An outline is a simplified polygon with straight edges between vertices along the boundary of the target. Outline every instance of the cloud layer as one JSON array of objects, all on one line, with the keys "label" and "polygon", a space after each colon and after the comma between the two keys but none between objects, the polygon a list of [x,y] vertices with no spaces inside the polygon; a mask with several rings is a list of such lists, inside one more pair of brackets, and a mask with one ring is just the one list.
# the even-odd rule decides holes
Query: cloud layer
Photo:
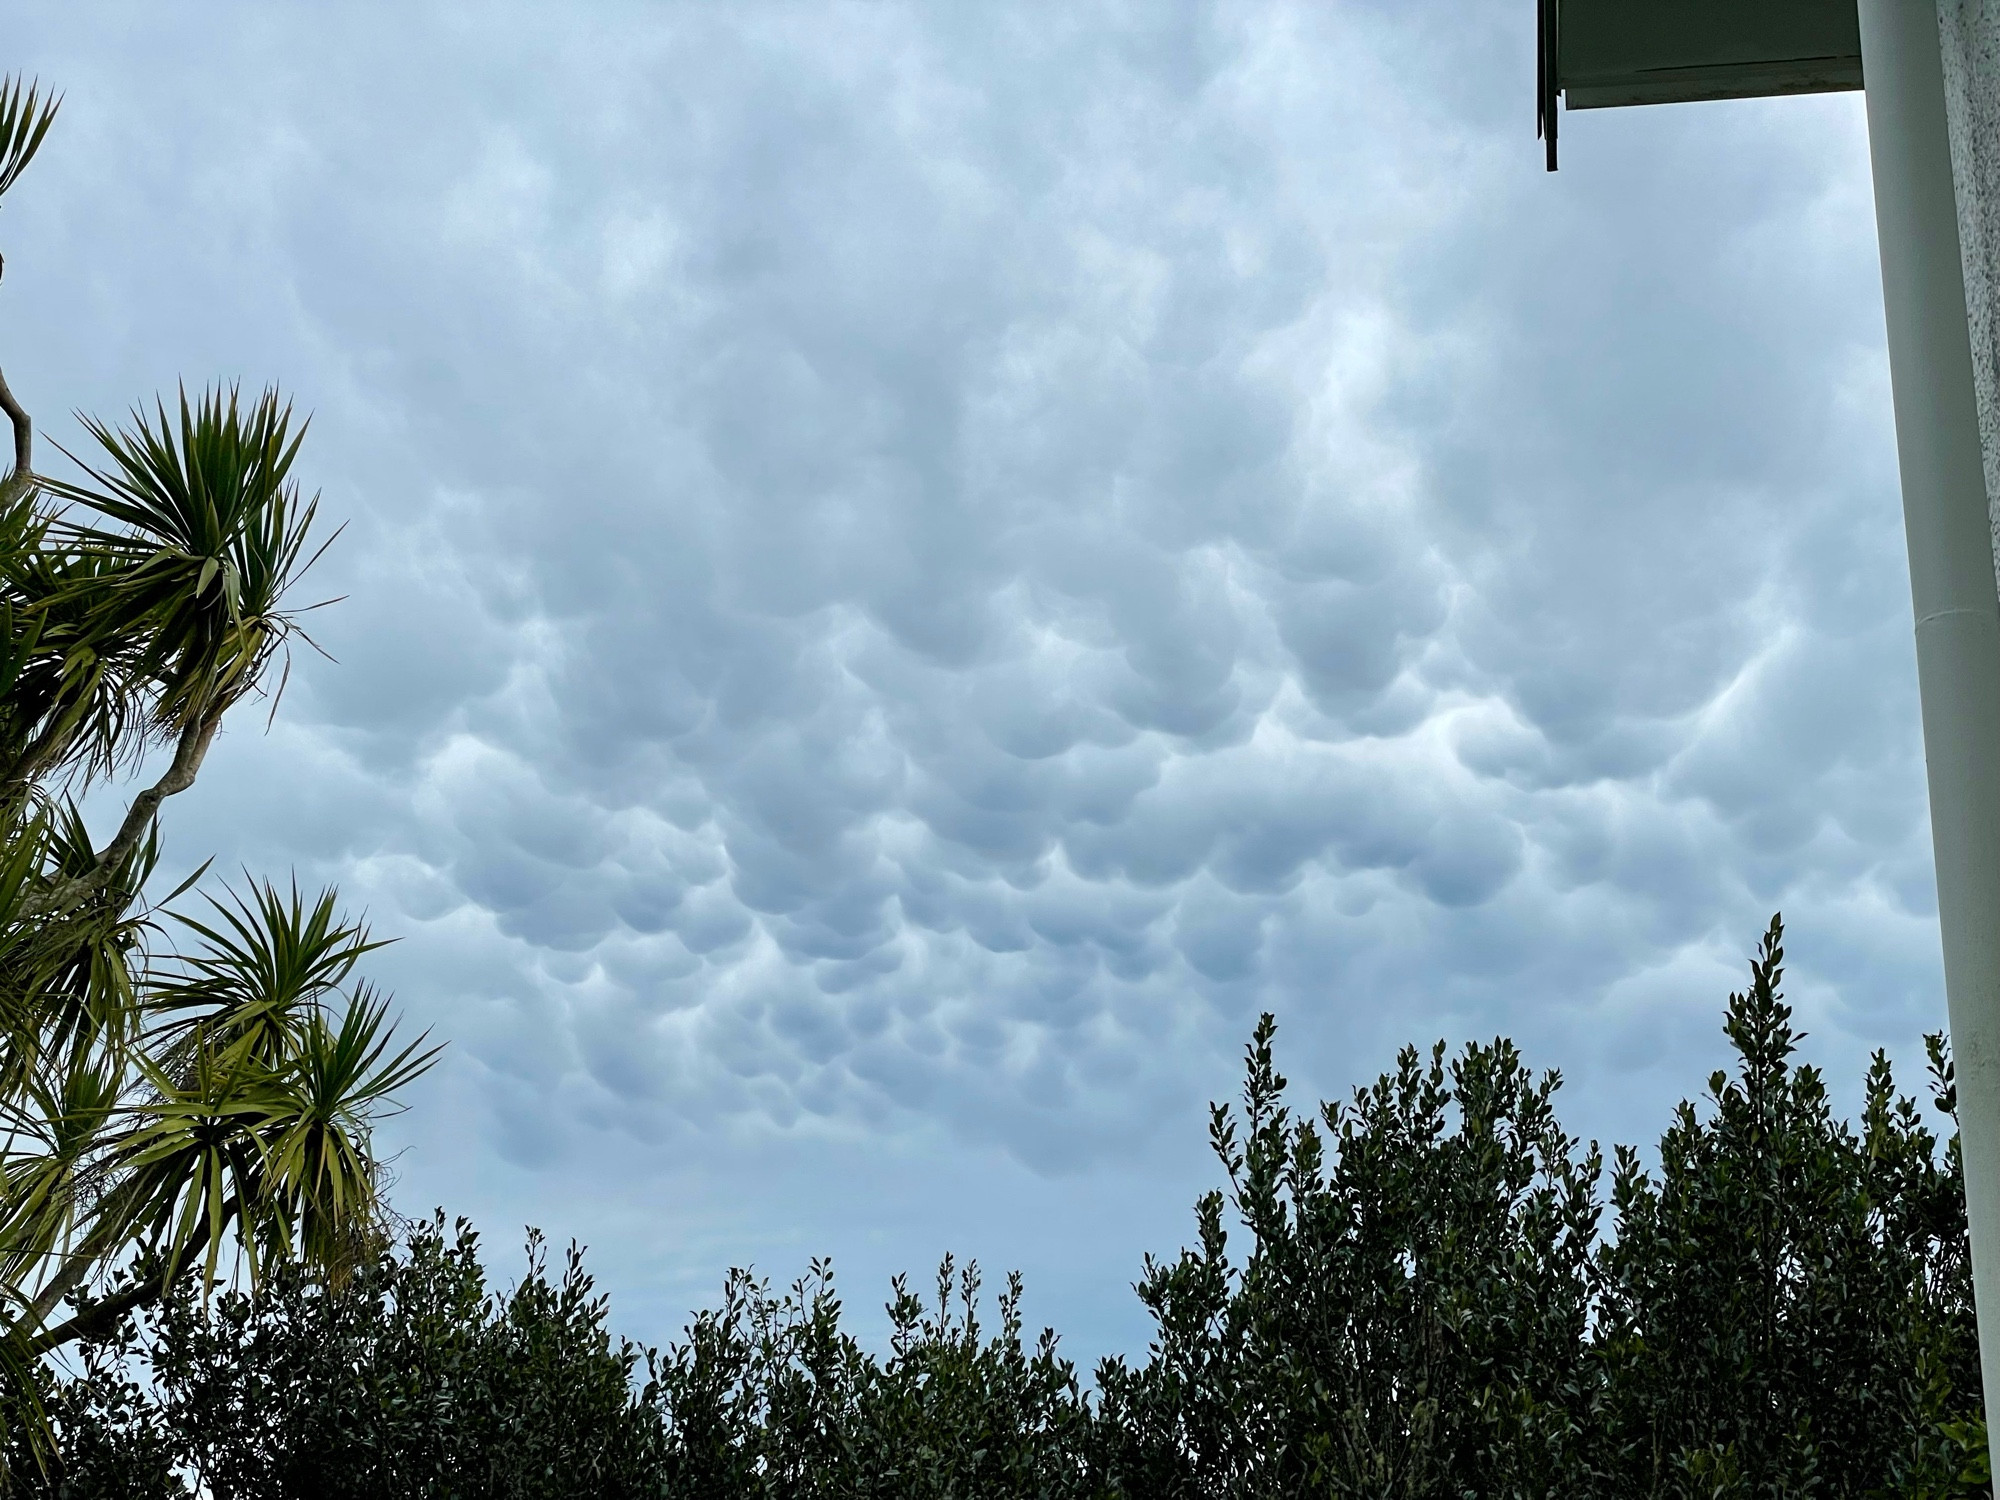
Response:
[{"label": "cloud layer", "polygon": [[1460,0],[1409,5],[318,7],[90,7],[28,24],[20,59],[70,91],[59,136],[6,207],[8,376],[41,410],[113,410],[176,379],[280,376],[317,414],[310,463],[349,529],[318,582],[347,598],[315,628],[339,664],[302,661],[270,735],[239,729],[169,827],[177,845],[338,880],[403,942],[385,965],[413,1016],[453,1039],[452,1061],[399,1127],[414,1192],[646,1235],[608,1251],[620,1286],[660,1307],[760,1247],[851,1245],[865,1266],[910,1264],[934,1240],[1048,1265],[1055,1305],[1114,1343],[1136,1325],[1109,1297],[1199,1170],[1198,1118],[1260,1008],[1277,1011],[1301,1082],[1338,1091],[1411,1038],[1511,1032],[1570,1076],[1579,1128],[1637,1138],[1717,1055],[1719,1002],[1770,910],[1792,920],[1796,995],[1836,1073],[1941,1021],[1928,841],[1862,124],[1852,97],[1577,116],[1552,179],[1524,127],[1533,71],[1528,7]]}]

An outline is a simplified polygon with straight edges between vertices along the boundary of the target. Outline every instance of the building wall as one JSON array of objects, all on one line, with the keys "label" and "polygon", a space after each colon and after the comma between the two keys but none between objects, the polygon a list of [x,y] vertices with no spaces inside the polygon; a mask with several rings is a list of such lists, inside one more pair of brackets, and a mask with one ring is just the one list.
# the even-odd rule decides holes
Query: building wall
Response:
[{"label": "building wall", "polygon": [[1940,26],[1954,173],[1989,512],[1994,537],[1996,585],[2000,587],[2000,0],[1940,0]]}]

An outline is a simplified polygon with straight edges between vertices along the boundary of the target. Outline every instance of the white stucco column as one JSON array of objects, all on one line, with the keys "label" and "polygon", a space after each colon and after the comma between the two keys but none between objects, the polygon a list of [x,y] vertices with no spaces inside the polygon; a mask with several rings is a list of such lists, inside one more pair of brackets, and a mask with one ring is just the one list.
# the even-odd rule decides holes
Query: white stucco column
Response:
[{"label": "white stucco column", "polygon": [[1996,577],[2000,577],[2000,0],[1944,0],[1940,7],[1941,49],[1972,354],[1991,528],[1995,543]]},{"label": "white stucco column", "polygon": [[1991,1438],[2000,1435],[2000,1238],[2000,588],[1991,503],[1995,470],[1992,171],[1997,143],[1991,133],[1994,19],[2000,0],[1858,0],[1891,379],[1911,584],[1946,995],[1955,1063],[1982,1370]]},{"label": "white stucco column", "polygon": [[[1969,339],[1989,528],[1995,564],[1996,588],[2000,588],[2000,0],[1939,0],[1940,50]],[[1996,1358],[1993,1251],[1974,1252],[1979,1305],[1981,1348],[1990,1440],[2000,1457],[2000,1358]],[[1986,1199],[1985,1211],[1973,1210],[1974,1217],[1993,1219],[1991,1199],[2000,1196],[2000,1184],[1968,1182],[1968,1202]],[[2000,1171],[1988,1150],[1966,1153],[1968,1177],[1976,1158],[1986,1158],[1983,1174]],[[2000,909],[1974,917],[2000,930]],[[1957,1032],[1960,1010],[1972,1008],[1954,1004],[1953,1023]],[[1965,1117],[1961,1082],[1961,1128]]]}]

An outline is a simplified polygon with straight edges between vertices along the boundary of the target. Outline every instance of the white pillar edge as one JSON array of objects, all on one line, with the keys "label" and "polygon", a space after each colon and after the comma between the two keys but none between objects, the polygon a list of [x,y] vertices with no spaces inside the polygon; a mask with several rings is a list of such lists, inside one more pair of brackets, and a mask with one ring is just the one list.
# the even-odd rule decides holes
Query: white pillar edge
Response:
[{"label": "white pillar edge", "polygon": [[[1968,326],[1996,589],[2000,591],[2000,0],[1941,0],[1939,7],[1940,47]],[[1982,1372],[1991,1410],[1997,1404],[1992,1361],[1986,1354],[1987,1337],[1982,1334]],[[1989,1418],[1990,1446],[1996,1424]]]},{"label": "white pillar edge", "polygon": [[[1980,21],[1991,0],[1859,0],[1868,126],[1910,576],[1947,1004],[1954,1053],[1982,1375],[1992,1440],[2000,1407],[2000,605],[1970,315],[1954,156],[1963,155],[1975,175],[1986,158],[1986,142],[1969,141],[1955,154],[1947,105],[1944,52],[1964,67],[1964,19]],[[1973,226],[1975,258],[1987,255],[1983,221]]]},{"label": "white pillar edge", "polygon": [[1969,326],[1997,584],[2000,580],[2000,0],[1942,0],[1939,9],[1941,52]]}]

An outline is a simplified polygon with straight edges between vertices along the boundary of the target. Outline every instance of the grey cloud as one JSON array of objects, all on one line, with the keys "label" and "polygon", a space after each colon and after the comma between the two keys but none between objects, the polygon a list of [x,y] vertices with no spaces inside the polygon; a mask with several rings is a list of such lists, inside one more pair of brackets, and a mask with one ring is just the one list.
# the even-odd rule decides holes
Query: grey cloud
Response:
[{"label": "grey cloud", "polygon": [[[177,819],[240,858],[338,878],[406,941],[384,960],[407,1005],[458,1045],[407,1138],[474,1181],[543,1182],[599,1155],[697,1221],[736,1200],[726,1172],[688,1188],[675,1152],[762,1163],[907,1154],[923,1173],[1160,1171],[1162,1130],[1220,1084],[1257,1008],[1279,1010],[1311,1085],[1337,1089],[1411,1035],[1513,1032],[1573,1077],[1590,1130],[1635,1135],[1714,1045],[1713,1020],[1738,954],[1781,903],[1820,1040],[1845,1058],[1938,1020],[1921,776],[1859,117],[1850,99],[1579,119],[1552,180],[1518,127],[1532,59],[1519,4],[1439,6],[605,6],[586,11],[322,8],[225,28],[193,51],[164,13],[104,6],[101,27],[37,22],[32,63],[72,90],[64,150],[8,203],[14,312],[53,406],[113,407],[184,369],[283,373],[318,411],[311,460],[351,531],[325,564],[327,663],[303,660],[272,737],[236,736]],[[763,1212],[839,1219],[840,1188]]]}]

